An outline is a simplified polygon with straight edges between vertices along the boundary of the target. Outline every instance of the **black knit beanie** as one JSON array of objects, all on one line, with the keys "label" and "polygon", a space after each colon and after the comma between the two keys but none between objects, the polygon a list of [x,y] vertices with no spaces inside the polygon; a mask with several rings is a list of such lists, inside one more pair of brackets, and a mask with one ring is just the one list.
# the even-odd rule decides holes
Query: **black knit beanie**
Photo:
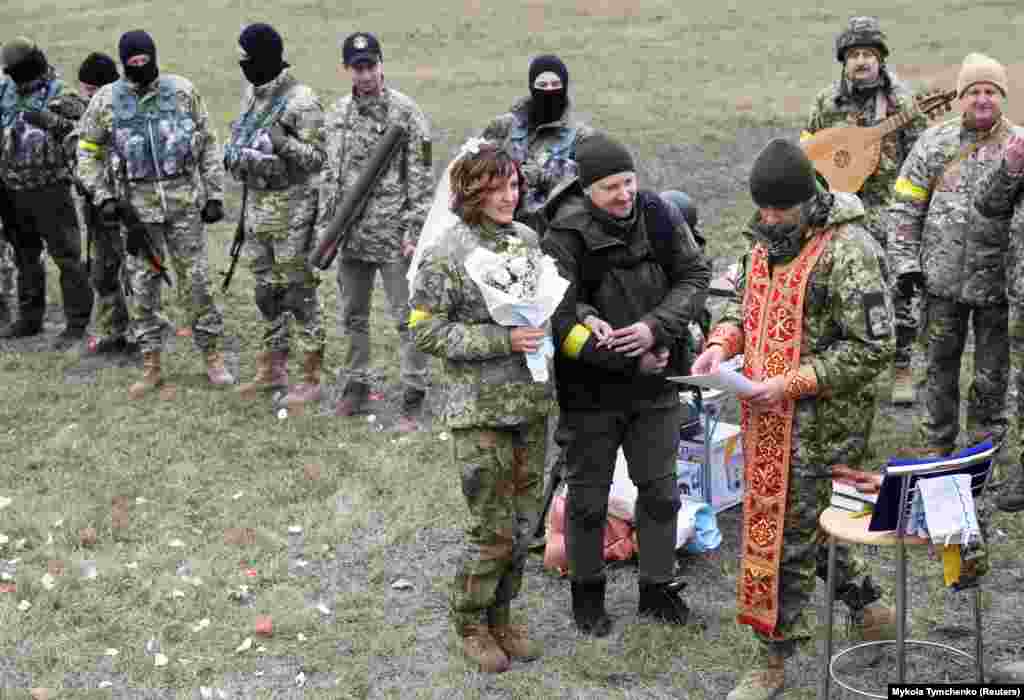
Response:
[{"label": "black knit beanie", "polygon": [[88,85],[101,86],[116,82],[120,77],[114,60],[106,54],[98,52],[92,52],[82,63],[78,72],[79,81]]},{"label": "black knit beanie", "polygon": [[619,173],[636,171],[633,158],[625,146],[603,133],[595,133],[582,141],[576,148],[576,161],[579,172],[579,181],[583,188],[587,188],[595,182],[604,178]]},{"label": "black knit beanie", "polygon": [[799,146],[782,138],[776,138],[769,142],[755,160],[750,176],[750,189],[752,198],[758,207],[780,209],[787,209],[810,200],[817,192],[815,171],[810,161]]},{"label": "black knit beanie", "polygon": [[545,72],[550,71],[558,75],[562,82],[564,90],[568,88],[569,77],[567,68],[562,60],[557,55],[540,55],[532,60],[529,69],[529,86],[532,90],[534,82],[538,76]]}]

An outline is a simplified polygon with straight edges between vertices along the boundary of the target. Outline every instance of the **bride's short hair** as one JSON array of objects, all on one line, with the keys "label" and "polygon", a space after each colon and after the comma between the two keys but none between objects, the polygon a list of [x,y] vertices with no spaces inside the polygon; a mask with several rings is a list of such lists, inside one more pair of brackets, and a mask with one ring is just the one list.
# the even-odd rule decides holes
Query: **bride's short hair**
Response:
[{"label": "bride's short hair", "polygon": [[495,188],[495,177],[504,180],[516,174],[522,192],[525,187],[521,170],[517,161],[500,146],[492,142],[485,141],[475,144],[474,148],[462,154],[452,167],[450,175],[451,189],[451,210],[468,224],[476,225],[484,221],[483,205],[486,195]]}]

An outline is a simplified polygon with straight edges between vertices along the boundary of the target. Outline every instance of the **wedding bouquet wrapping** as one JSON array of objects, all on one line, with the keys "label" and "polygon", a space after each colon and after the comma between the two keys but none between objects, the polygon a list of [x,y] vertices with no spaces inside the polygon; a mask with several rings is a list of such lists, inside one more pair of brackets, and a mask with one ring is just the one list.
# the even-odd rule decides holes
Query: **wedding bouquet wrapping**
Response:
[{"label": "wedding bouquet wrapping", "polygon": [[[481,248],[475,249],[466,259],[465,266],[470,277],[481,291],[492,319],[502,326],[521,326],[544,327],[568,290],[569,282],[559,275],[554,259],[538,250],[521,243],[510,247],[500,254]],[[539,350],[526,355],[527,365],[535,382],[544,382],[549,380],[548,361],[555,355],[549,327]]]}]

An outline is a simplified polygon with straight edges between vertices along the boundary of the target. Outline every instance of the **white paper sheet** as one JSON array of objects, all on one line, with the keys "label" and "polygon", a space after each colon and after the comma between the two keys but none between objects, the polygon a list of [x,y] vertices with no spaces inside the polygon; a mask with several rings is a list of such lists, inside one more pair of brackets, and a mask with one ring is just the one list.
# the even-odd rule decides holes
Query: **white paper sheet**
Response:
[{"label": "white paper sheet", "polygon": [[751,393],[754,389],[754,383],[740,373],[728,368],[720,368],[717,372],[705,375],[693,375],[668,377],[669,381],[725,391],[732,394],[743,395]]}]

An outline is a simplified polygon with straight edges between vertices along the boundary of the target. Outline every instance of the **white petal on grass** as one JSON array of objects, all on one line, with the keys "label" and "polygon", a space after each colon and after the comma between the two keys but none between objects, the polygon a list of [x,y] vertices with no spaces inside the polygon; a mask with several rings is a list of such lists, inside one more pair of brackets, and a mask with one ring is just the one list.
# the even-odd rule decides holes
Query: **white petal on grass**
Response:
[{"label": "white petal on grass", "polygon": [[59,519],[53,523],[53,527],[56,528],[61,528],[64,523],[64,519]]},{"label": "white petal on grass", "polygon": [[0,496],[0,511],[13,503],[13,499],[9,497]]},{"label": "white petal on grass", "polygon": [[113,686],[113,683],[110,681],[102,681],[98,684],[98,688],[102,689],[104,688],[108,688]]},{"label": "white petal on grass", "polygon": [[139,564],[138,563],[133,561],[125,564],[125,568],[130,569],[138,569]]},{"label": "white petal on grass", "polygon": [[107,648],[104,653],[104,655],[112,657],[117,656],[119,653],[119,649],[113,648]]},{"label": "white petal on grass", "polygon": [[295,678],[295,682],[297,687],[301,688],[305,685],[306,681],[306,677],[304,672],[300,671]]},{"label": "white petal on grass", "polygon": [[200,686],[199,690],[200,696],[203,700],[212,700],[213,696],[213,692],[211,688],[204,686]]},{"label": "white petal on grass", "polygon": [[19,611],[23,612],[27,612],[32,607],[32,603],[29,601],[24,599],[19,602],[18,607]]},{"label": "white petal on grass", "polygon": [[2,533],[0,533],[0,545],[6,545],[10,540],[9,536],[6,535]]},{"label": "white petal on grass", "polygon": [[154,667],[162,667],[167,665],[169,661],[168,657],[161,653],[157,653],[154,657]]},{"label": "white petal on grass", "polygon": [[400,578],[391,584],[391,588],[395,590],[409,590],[413,589],[413,585],[408,579]]},{"label": "white petal on grass", "polygon": [[261,653],[266,651],[266,647],[262,645],[260,645],[255,648],[255,652],[259,652]]},{"label": "white petal on grass", "polygon": [[177,599],[184,598],[186,594],[185,592],[179,589],[173,589],[170,597]]},{"label": "white petal on grass", "polygon": [[56,585],[56,581],[54,577],[49,573],[42,575],[40,583],[46,591],[52,590]]},{"label": "white petal on grass", "polygon": [[316,606],[316,608],[321,614],[326,615],[331,615],[331,609],[327,605],[327,604],[323,602],[319,602]]},{"label": "white petal on grass", "polygon": [[243,497],[244,493],[243,491],[238,491],[232,496],[232,500],[238,500]]},{"label": "white petal on grass", "polygon": [[236,649],[236,653],[241,653],[247,651],[252,648],[253,642],[251,637],[246,637]]},{"label": "white petal on grass", "polygon": [[306,641],[307,637],[302,633],[301,632],[297,634],[297,641],[301,642]]},{"label": "white petal on grass", "polygon": [[192,628],[194,632],[199,632],[206,628],[210,626],[211,622],[210,618],[203,618],[196,623]]},{"label": "white petal on grass", "polygon": [[185,542],[179,539],[172,539],[168,544],[169,547],[176,548],[183,548],[186,546]]},{"label": "white petal on grass", "polygon": [[16,551],[22,551],[26,546],[27,542],[27,538],[20,538],[14,543],[14,547]]},{"label": "white petal on grass", "polygon": [[150,502],[145,498],[140,496],[135,499],[135,503],[139,505],[142,505]]}]

